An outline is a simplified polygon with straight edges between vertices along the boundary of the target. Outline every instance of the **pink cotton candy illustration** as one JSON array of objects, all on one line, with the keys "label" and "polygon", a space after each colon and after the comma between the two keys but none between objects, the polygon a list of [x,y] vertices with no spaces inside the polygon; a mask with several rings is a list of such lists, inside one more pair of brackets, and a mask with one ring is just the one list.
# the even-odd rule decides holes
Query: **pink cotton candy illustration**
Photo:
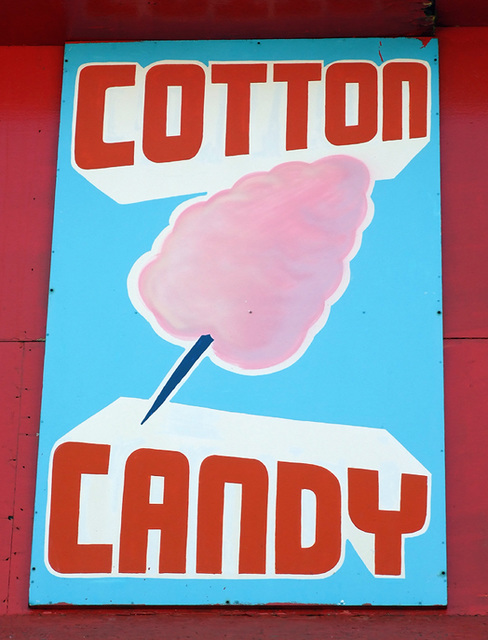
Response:
[{"label": "pink cotton candy illustration", "polygon": [[270,171],[246,175],[229,190],[220,192],[206,200],[187,205],[176,215],[150,252],[136,263],[129,279],[129,287],[134,304],[164,338],[181,345],[191,345],[202,336],[207,336],[199,349],[208,348],[209,355],[220,366],[242,373],[266,373],[284,368],[300,357],[326,321],[331,306],[343,293],[349,280],[349,263],[359,248],[362,232],[372,217],[372,204],[370,198],[372,183],[367,166],[359,160],[345,155],[325,157],[313,163],[291,162],[278,165]]}]

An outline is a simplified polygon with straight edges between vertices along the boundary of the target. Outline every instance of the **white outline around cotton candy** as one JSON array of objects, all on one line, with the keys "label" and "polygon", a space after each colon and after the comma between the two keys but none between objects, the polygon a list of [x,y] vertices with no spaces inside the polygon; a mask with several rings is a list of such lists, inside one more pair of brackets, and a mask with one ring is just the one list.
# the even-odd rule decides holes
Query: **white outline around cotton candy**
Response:
[{"label": "white outline around cotton candy", "polygon": [[[248,375],[260,375],[277,372],[288,367],[297,361],[306,351],[319,331],[325,326],[332,306],[343,295],[350,281],[350,263],[357,253],[361,245],[363,232],[371,222],[374,212],[374,204],[371,198],[374,182],[368,169],[370,181],[365,194],[367,205],[366,213],[363,220],[355,232],[354,243],[350,251],[343,260],[343,275],[340,283],[332,295],[325,300],[323,311],[317,321],[310,326],[299,348],[288,358],[277,364],[267,368],[253,369],[242,368],[237,365],[229,363],[219,358],[213,351],[211,345],[207,352],[208,356],[216,365],[232,372]],[[218,194],[211,194],[188,200],[179,205],[171,214],[168,225],[156,238],[150,250],[141,256],[134,264],[129,274],[127,282],[129,297],[136,310],[147,320],[158,335],[169,342],[187,349],[191,348],[195,340],[182,340],[173,336],[162,328],[143,300],[138,287],[139,276],[144,268],[155,259],[156,255],[160,253],[166,239],[171,232],[178,217],[189,207],[199,202],[204,202]],[[257,172],[253,174],[248,174],[235,183],[232,188],[218,193],[224,193],[230,191],[244,178],[269,172]],[[347,154],[337,154],[336,157],[345,156]]]}]

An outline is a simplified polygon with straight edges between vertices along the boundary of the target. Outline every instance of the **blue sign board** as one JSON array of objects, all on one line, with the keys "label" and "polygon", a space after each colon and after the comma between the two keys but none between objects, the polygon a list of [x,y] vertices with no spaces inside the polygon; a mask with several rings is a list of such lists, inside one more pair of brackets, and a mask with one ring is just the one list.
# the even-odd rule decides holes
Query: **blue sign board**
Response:
[{"label": "blue sign board", "polygon": [[116,605],[254,605],[274,603],[346,605],[439,605],[446,604],[437,43],[410,39],[317,40],[102,43],[67,45],[65,57],[30,597],[31,604]]}]

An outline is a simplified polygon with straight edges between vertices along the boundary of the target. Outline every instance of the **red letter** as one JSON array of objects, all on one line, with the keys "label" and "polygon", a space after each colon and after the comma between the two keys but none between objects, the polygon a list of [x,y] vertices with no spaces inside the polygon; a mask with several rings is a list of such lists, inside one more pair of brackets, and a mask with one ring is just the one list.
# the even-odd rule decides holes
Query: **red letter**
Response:
[{"label": "red letter", "polygon": [[244,155],[249,153],[250,106],[251,88],[251,83],[266,83],[267,64],[213,64],[212,69],[212,83],[227,83],[226,147],[225,156]]},{"label": "red letter", "polygon": [[[187,531],[189,467],[187,458],[181,452],[144,449],[140,449],[133,452],[128,458],[126,463],[121,525],[119,569],[121,573],[145,573],[147,558],[147,534],[150,529],[161,530],[159,573],[184,573],[186,568],[186,549]],[[151,476],[164,477],[164,503],[150,503]]]},{"label": "red letter", "polygon": [[222,573],[222,550],[223,528],[224,488],[226,483],[242,484],[239,562],[239,574],[264,574],[266,570],[266,541],[268,478],[266,467],[259,460],[217,456],[210,456],[203,461],[200,469],[197,538],[197,573],[218,574]]},{"label": "red letter", "polygon": [[402,118],[403,114],[402,95],[402,82],[408,82],[409,88],[409,138],[421,138],[427,136],[427,107],[428,73],[425,65],[417,62],[391,62],[385,64],[383,68],[383,140],[397,140],[402,139]]},{"label": "red letter", "polygon": [[[356,62],[354,63],[334,63],[326,71],[326,108],[325,131],[327,140],[335,145],[344,145],[368,142],[377,134],[377,70],[374,64],[366,62]],[[347,83],[358,84],[358,123],[354,125],[346,125],[346,87]]]},{"label": "red letter", "polygon": [[361,530],[375,535],[375,575],[401,575],[402,569],[403,535],[420,531],[425,524],[427,513],[427,477],[422,475],[402,474],[401,483],[400,509],[396,511],[379,510],[379,476],[378,471],[352,468],[348,470],[349,500],[349,515],[354,525]]},{"label": "red letter", "polygon": [[288,86],[287,101],[286,146],[287,150],[307,148],[308,118],[308,92],[309,82],[322,80],[322,63],[275,63],[274,68],[274,81],[281,82],[287,82]]},{"label": "red letter", "polygon": [[112,544],[78,544],[78,534],[81,479],[81,474],[106,474],[108,470],[110,446],[101,444],[65,442],[55,450],[53,459],[48,550],[49,564],[54,571],[65,574],[80,573],[110,573],[112,568]]},{"label": "red letter", "polygon": [[[205,72],[201,66],[193,64],[159,64],[150,68],[146,75],[144,115],[143,152],[150,161],[159,163],[190,159],[198,153],[202,142],[203,132],[204,101],[205,89]],[[182,95],[180,129],[180,135],[167,135],[167,126],[168,86],[177,86],[182,88]]]},{"label": "red letter", "polygon": [[[319,574],[332,570],[340,560],[341,552],[341,490],[339,481],[330,471],[320,466],[298,463],[278,462],[276,521],[276,574]],[[316,534],[314,544],[310,547],[301,547],[301,514],[302,492],[305,488],[311,491],[316,495]]]},{"label": "red letter", "polygon": [[95,169],[111,167],[134,165],[134,141],[107,143],[103,141],[103,128],[105,104],[105,93],[108,88],[118,86],[134,86],[136,64],[118,65],[104,64],[86,66],[80,72],[78,82],[78,95],[75,132],[74,153],[75,161],[80,169]]}]

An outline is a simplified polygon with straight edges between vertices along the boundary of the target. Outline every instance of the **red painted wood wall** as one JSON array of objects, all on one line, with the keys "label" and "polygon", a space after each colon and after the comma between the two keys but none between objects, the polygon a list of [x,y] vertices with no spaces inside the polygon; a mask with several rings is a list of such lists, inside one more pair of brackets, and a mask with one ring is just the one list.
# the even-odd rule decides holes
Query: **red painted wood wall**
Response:
[{"label": "red painted wood wall", "polygon": [[[454,27],[458,24],[488,25],[488,4],[475,2],[467,7],[456,0],[438,0],[438,22],[446,26],[437,29],[440,49],[442,214],[443,224],[448,569],[449,603],[446,609],[378,609],[274,608],[247,610],[227,608],[195,609],[29,610],[27,603],[37,446],[56,167],[56,154],[63,53],[61,42],[74,30],[65,2],[52,2],[57,20],[43,30],[45,40],[33,36],[35,12],[23,37],[7,27],[0,44],[37,44],[46,42],[52,46],[0,46],[0,625],[0,638],[218,638],[406,638],[449,638],[484,639],[488,637],[488,353],[488,26]],[[299,33],[274,26],[268,36],[321,35],[325,33]],[[119,20],[131,20],[131,3],[120,2]],[[258,35],[241,28],[241,22],[226,37]],[[0,11],[20,11],[27,2],[18,0]],[[403,25],[401,33],[361,32],[341,35],[406,35]],[[215,37],[213,33],[191,34],[193,22],[181,37]],[[188,2],[188,9],[198,14],[199,2]],[[85,28],[84,36],[96,39],[92,28]],[[106,8],[117,3],[106,0],[99,5]],[[291,11],[302,3],[284,3]],[[96,12],[96,4],[86,0],[86,5]],[[361,2],[352,2],[355,8],[360,11]]]}]

